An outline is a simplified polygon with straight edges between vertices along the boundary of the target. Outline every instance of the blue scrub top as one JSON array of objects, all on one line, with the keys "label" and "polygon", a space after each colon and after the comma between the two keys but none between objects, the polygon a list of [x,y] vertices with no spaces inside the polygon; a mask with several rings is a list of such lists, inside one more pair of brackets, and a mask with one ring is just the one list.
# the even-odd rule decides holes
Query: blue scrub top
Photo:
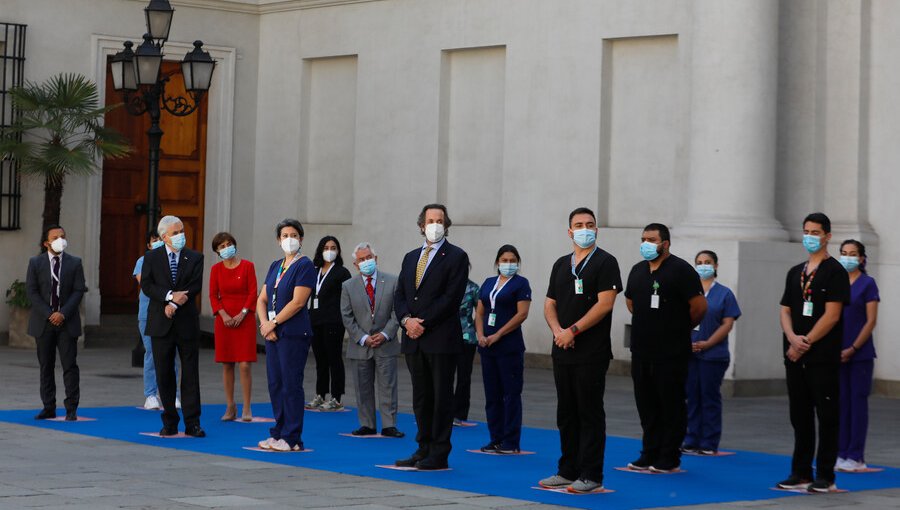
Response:
[{"label": "blue scrub top", "polygon": [[[492,311],[496,314],[495,326],[489,326],[488,321],[491,311],[490,294],[499,276],[495,276],[485,280],[481,286],[479,298],[484,308],[483,321],[483,331],[486,336],[493,334],[509,322],[517,312],[518,302],[523,301],[531,301],[531,289],[527,279],[515,274],[501,289],[495,299],[496,308]],[[504,336],[496,343],[486,348],[478,347],[479,352],[483,355],[502,355],[525,351],[525,345],[521,325]]]},{"label": "blue scrub top", "polygon": [[[293,263],[286,269],[276,289],[275,282],[283,259],[278,259],[271,264],[266,277],[265,282],[268,300],[267,311],[272,309],[272,305],[274,301],[276,313],[280,312],[293,298],[294,288],[299,287],[307,287],[314,291],[317,271],[309,257],[304,256],[299,260]],[[308,308],[304,307],[284,323],[279,323],[276,327],[276,334],[279,338],[286,337],[312,337],[312,328]]]},{"label": "blue scrub top", "polygon": [[[141,289],[139,292],[139,303],[138,320],[147,320],[147,312],[150,299]],[[141,274],[144,257],[143,255],[137,260],[132,276],[134,277]]]},{"label": "blue scrub top", "polygon": [[[699,326],[699,330],[692,330],[692,343],[708,339],[721,325],[724,318],[730,317],[736,319],[740,317],[741,311],[731,290],[723,285],[715,282],[706,296],[708,307],[707,311]],[[730,357],[728,345],[728,336],[724,340],[707,350],[693,354],[694,358],[710,361],[729,361]]]}]

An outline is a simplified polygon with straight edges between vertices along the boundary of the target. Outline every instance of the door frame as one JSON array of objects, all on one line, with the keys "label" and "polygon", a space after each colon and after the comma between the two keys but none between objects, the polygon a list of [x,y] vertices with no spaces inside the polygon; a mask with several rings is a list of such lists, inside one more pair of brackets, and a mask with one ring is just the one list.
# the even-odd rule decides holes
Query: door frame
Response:
[{"label": "door frame", "polygon": [[[236,48],[203,45],[217,63],[208,97],[206,166],[203,239],[211,239],[216,232],[229,230],[230,221],[233,135],[234,129],[234,108]],[[100,320],[99,265],[102,188],[102,172],[88,176],[86,185],[85,244],[83,251],[83,259],[88,262],[85,266],[85,279],[89,290],[84,299],[86,325],[98,325]],[[123,42],[130,38],[92,34],[92,66],[101,101],[105,101],[107,64],[107,57],[113,55],[122,49]],[[166,60],[179,61],[184,54],[193,49],[193,43],[171,40],[166,42],[167,56]],[[208,267],[204,275],[204,289],[208,283]],[[130,40],[141,40],[139,36]]]}]

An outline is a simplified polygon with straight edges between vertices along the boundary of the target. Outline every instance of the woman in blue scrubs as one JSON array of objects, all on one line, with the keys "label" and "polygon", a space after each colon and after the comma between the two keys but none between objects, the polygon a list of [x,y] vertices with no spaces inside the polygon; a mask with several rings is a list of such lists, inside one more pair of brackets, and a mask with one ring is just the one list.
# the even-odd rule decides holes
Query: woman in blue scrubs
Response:
[{"label": "woman in blue scrubs", "polygon": [[689,364],[688,378],[686,382],[688,425],[682,452],[714,456],[718,451],[722,428],[722,404],[720,387],[730,360],[728,336],[735,322],[740,316],[741,312],[734,295],[730,289],[716,282],[718,263],[718,257],[712,250],[702,250],[695,256],[695,267],[700,277],[708,305],[707,312],[700,324],[692,333],[693,354]]},{"label": "woman in blue scrubs", "polygon": [[304,370],[313,333],[306,304],[316,283],[316,271],[311,259],[300,254],[304,231],[299,221],[292,219],[285,219],[276,226],[277,241],[285,256],[271,264],[257,302],[257,313],[260,323],[260,333],[265,339],[268,388],[276,423],[270,430],[270,437],[258,443],[260,448],[281,452],[300,451],[304,449],[301,439],[305,397],[303,387]]},{"label": "woman in blue scrubs", "polygon": [[491,441],[480,450],[489,453],[511,454],[519,452],[522,421],[522,404],[521,395],[523,387],[524,357],[525,348],[521,325],[527,317],[531,301],[531,289],[527,279],[517,274],[521,258],[513,245],[504,245],[498,251],[495,264],[499,275],[486,279],[481,287],[475,322],[482,368],[486,405],[486,413]]}]

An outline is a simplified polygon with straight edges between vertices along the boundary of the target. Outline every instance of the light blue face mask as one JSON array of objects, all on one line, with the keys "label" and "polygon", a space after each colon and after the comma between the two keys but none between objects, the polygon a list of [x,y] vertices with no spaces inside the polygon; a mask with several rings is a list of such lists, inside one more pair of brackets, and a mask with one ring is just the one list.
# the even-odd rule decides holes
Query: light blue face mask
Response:
[{"label": "light blue face mask", "polygon": [[181,233],[170,237],[172,247],[177,251],[181,250],[185,247],[186,243],[186,238],[184,233]]},{"label": "light blue face mask", "polygon": [[374,258],[361,261],[358,266],[361,274],[368,276],[372,275],[375,271],[377,266],[376,260]]},{"label": "light blue face mask", "polygon": [[841,256],[840,261],[841,265],[849,272],[853,272],[858,268],[860,264],[859,257],[853,256]]},{"label": "light blue face mask", "polygon": [[499,263],[498,267],[500,274],[506,277],[510,277],[516,274],[518,270],[518,263]]},{"label": "light blue face mask", "polygon": [[715,269],[713,265],[709,264],[702,264],[694,266],[701,279],[705,280],[709,280],[715,276]]},{"label": "light blue face mask", "polygon": [[655,260],[659,255],[658,249],[658,245],[654,243],[648,242],[643,242],[640,246],[640,251],[642,256],[645,260],[650,261]]},{"label": "light blue face mask", "polygon": [[224,260],[230,259],[235,256],[236,252],[236,248],[233,244],[220,250],[219,253],[220,258]]},{"label": "light blue face mask", "polygon": [[160,240],[156,240],[151,243],[151,249],[156,249],[161,247],[165,245],[164,241]]},{"label": "light blue face mask", "polygon": [[592,229],[581,229],[573,231],[573,240],[579,247],[583,248],[587,248],[593,246],[596,242],[596,231]]},{"label": "light blue face mask", "polygon": [[802,243],[805,249],[810,253],[814,253],[819,251],[821,247],[821,238],[813,235],[805,234],[802,239]]}]

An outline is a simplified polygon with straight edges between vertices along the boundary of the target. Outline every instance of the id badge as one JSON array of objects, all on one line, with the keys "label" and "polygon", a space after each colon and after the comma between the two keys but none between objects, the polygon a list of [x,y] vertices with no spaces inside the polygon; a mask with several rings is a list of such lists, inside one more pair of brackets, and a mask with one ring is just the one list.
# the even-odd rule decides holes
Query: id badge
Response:
[{"label": "id badge", "polygon": [[318,309],[319,307],[319,302],[318,298],[314,298],[312,302],[312,309]]},{"label": "id badge", "polygon": [[655,294],[651,295],[651,300],[650,305],[651,309],[658,309],[659,307],[660,301],[660,297],[658,294]]},{"label": "id badge", "polygon": [[575,294],[578,295],[582,295],[584,291],[583,286],[583,280],[581,279],[576,279],[574,283]]},{"label": "id badge", "polygon": [[803,304],[803,310],[802,312],[803,316],[808,317],[812,317],[813,315],[813,303],[810,301],[805,301]]},{"label": "id badge", "polygon": [[490,313],[488,317],[488,323],[487,321],[488,326],[494,327],[496,324],[496,314],[494,313]]},{"label": "id badge", "polygon": [[268,320],[270,321],[274,321],[277,314],[276,313],[274,310],[269,310],[268,313]]}]

